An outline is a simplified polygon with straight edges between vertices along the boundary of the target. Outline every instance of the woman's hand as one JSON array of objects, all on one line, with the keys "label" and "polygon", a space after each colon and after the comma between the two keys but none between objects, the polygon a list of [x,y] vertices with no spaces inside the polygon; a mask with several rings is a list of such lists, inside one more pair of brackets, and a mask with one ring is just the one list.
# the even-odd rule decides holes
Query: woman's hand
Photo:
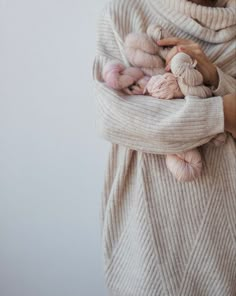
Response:
[{"label": "woman's hand", "polygon": [[219,79],[216,67],[215,65],[211,63],[211,62],[204,53],[200,46],[196,43],[190,40],[177,38],[167,38],[159,41],[156,43],[160,46],[173,46],[173,47],[169,52],[166,58],[166,70],[169,71],[170,69],[169,65],[171,60],[175,54],[179,52],[183,52],[187,54],[192,57],[192,58],[197,60],[197,69],[203,76],[205,86],[206,85],[213,86],[217,88],[219,83]]},{"label": "woman's hand", "polygon": [[224,110],[225,126],[225,130],[231,133],[234,138],[236,138],[236,93],[234,94],[229,94],[224,96],[223,98]]}]

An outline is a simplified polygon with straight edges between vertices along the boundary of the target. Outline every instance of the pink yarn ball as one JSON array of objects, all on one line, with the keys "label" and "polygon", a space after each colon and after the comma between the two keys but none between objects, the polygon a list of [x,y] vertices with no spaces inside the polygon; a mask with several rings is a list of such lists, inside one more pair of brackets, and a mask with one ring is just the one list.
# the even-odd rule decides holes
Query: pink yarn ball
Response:
[{"label": "pink yarn ball", "polygon": [[152,77],[149,81],[146,87],[147,92],[154,97],[161,99],[170,99],[178,97],[183,97],[183,95],[178,85],[177,79],[175,77],[172,73],[166,73],[163,75],[157,75]]},{"label": "pink yarn ball", "polygon": [[166,159],[166,163],[168,168],[177,180],[181,182],[188,182],[192,181],[198,177],[200,176],[202,168],[202,161],[201,156],[198,150],[197,149],[193,149],[182,153],[175,154],[171,154],[167,155]]}]

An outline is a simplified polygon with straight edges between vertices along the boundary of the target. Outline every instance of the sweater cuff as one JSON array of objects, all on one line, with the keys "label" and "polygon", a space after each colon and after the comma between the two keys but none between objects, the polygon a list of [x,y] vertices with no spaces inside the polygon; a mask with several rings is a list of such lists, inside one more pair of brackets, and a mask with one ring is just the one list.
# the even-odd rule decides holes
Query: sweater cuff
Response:
[{"label": "sweater cuff", "polygon": [[[216,135],[220,133],[224,133],[224,112],[223,97],[219,96],[215,96],[217,97],[212,97],[204,99],[199,99],[198,97],[197,103],[198,104],[194,106],[199,110],[200,113],[205,114],[205,121],[204,125],[206,130],[206,134],[210,136],[212,135]],[[195,103],[196,101],[196,97],[192,96],[188,96],[184,99],[190,100],[194,100]],[[200,115],[199,121],[201,121],[201,117]]]},{"label": "sweater cuff", "polygon": [[211,87],[212,91],[215,96],[224,96],[227,92],[226,87],[225,89],[225,84],[224,73],[220,68],[216,66],[217,71],[218,75],[219,81],[217,88],[216,88],[213,86]]},{"label": "sweater cuff", "polygon": [[210,128],[212,127],[214,131],[215,134],[224,133],[225,128],[224,127],[224,110],[223,97],[221,96],[217,96],[212,98],[214,101],[212,109],[211,107],[210,110],[208,120],[208,127]]}]

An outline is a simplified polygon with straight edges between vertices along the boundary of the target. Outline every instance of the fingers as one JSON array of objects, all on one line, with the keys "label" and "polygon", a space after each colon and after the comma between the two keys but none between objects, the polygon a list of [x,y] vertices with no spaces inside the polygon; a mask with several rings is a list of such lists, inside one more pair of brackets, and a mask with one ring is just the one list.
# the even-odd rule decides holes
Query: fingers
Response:
[{"label": "fingers", "polygon": [[168,38],[157,41],[158,46],[161,46],[166,47],[164,46],[172,47],[168,53],[166,57],[166,66],[165,70],[170,72],[170,63],[172,59],[177,53],[182,52],[188,54],[192,59],[197,61],[196,69],[202,74],[204,81],[205,84],[210,85],[218,85],[218,80],[219,80],[215,66],[212,63],[205,54],[200,45],[197,43],[191,40],[178,38],[172,37],[174,38]]},{"label": "fingers", "polygon": [[179,47],[175,46],[168,52],[168,53],[166,57],[166,65],[168,66],[172,58],[180,51]]},{"label": "fingers", "polygon": [[199,55],[200,57],[201,51],[199,45],[190,40],[172,37],[173,38],[168,38],[157,41],[157,44],[160,46],[173,46],[173,47],[169,52],[166,57],[166,64],[167,66],[166,71],[169,71],[168,65],[173,57],[175,55],[179,52],[185,52],[185,53],[190,55],[191,57],[196,59],[196,55]]},{"label": "fingers", "polygon": [[160,46],[175,46],[181,44],[179,43],[183,44],[186,44],[192,42],[192,41],[185,39],[177,38],[173,37],[171,38],[167,38],[157,41],[157,44]]},{"label": "fingers", "polygon": [[160,40],[156,43],[160,46],[173,46],[168,53],[166,57],[166,66],[165,70],[170,72],[170,63],[172,59],[177,53],[182,52],[188,54],[192,59],[197,61],[197,68],[202,74],[204,78],[204,81],[208,81],[209,79],[205,68],[210,66],[210,62],[202,50],[199,44],[194,42],[191,40],[184,39],[178,38],[172,37],[174,38],[168,38]]},{"label": "fingers", "polygon": [[187,44],[189,45],[184,45],[179,47],[179,49],[180,51],[185,53],[189,55],[193,58],[198,60],[202,58],[203,56],[203,52],[199,46],[200,45],[194,44]]},{"label": "fingers", "polygon": [[179,52],[182,52],[187,54],[193,59],[197,60],[200,64],[206,60],[206,58],[203,52],[200,47],[196,44],[192,43],[192,44],[179,45],[172,48],[169,52],[166,58],[166,63],[167,67],[170,63],[170,62],[174,55],[175,55]]}]

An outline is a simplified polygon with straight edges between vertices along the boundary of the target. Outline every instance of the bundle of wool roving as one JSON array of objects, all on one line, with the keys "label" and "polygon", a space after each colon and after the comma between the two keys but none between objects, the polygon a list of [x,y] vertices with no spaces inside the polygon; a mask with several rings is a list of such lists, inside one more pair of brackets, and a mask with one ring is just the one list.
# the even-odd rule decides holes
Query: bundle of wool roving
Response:
[{"label": "bundle of wool roving", "polygon": [[126,36],[124,44],[125,53],[127,58],[131,65],[138,67],[147,75],[151,76],[159,74],[165,74],[164,60],[168,52],[167,48],[165,49],[157,45],[156,41],[165,38],[170,37],[170,34],[159,26],[152,25],[147,28],[147,33],[131,33]]},{"label": "bundle of wool roving", "polygon": [[[203,83],[203,76],[196,68],[197,62],[188,55],[182,52],[178,53],[172,58],[170,66],[171,73],[165,72],[164,65],[164,60],[169,50],[168,48],[162,48],[157,45],[157,41],[163,38],[171,37],[166,31],[161,29],[159,26],[151,25],[147,30],[147,34],[143,33],[130,33],[125,40],[125,48],[126,56],[129,62],[133,67],[126,67],[122,64],[113,61],[104,66],[103,77],[107,85],[112,88],[123,91],[127,94],[148,94],[159,99],[168,99],[181,98],[187,95],[197,96],[203,98],[212,96],[212,92],[210,88],[206,87]],[[190,182],[200,176],[202,169],[202,159],[200,153],[197,148],[175,154],[167,154],[166,159],[167,167],[177,180],[183,182]],[[212,141],[216,147],[225,142],[226,134],[218,134]]]},{"label": "bundle of wool roving", "polygon": [[109,87],[118,90],[125,92],[127,94],[132,95],[136,95],[143,94],[145,88],[148,81],[149,81],[150,77],[145,75],[142,70],[136,67],[126,67],[122,64],[117,62],[118,61],[111,61],[105,65],[102,75],[104,80]]},{"label": "bundle of wool roving", "polygon": [[134,95],[144,94],[147,91],[146,88],[147,83],[153,75],[165,73],[164,64],[164,59],[168,51],[157,45],[156,41],[162,38],[170,37],[170,34],[159,26],[152,25],[147,28],[147,33],[131,33],[126,36],[124,45],[126,56],[132,67],[126,67],[119,62],[113,60],[106,64],[103,71],[103,78],[107,85],[108,86],[114,89],[122,91],[127,94]]}]

